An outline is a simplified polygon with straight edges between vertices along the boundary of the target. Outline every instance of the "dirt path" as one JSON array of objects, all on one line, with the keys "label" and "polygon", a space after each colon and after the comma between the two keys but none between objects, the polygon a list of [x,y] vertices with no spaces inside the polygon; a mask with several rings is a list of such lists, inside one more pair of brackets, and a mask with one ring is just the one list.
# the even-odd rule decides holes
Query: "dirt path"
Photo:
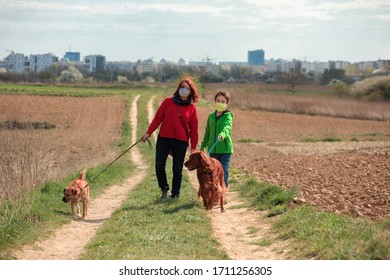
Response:
[{"label": "dirt path", "polygon": [[[119,207],[127,196],[130,190],[142,181],[146,175],[146,169],[143,168],[143,164],[141,156],[136,146],[135,146],[130,153],[134,162],[140,170],[137,174],[129,178],[121,185],[115,185],[109,188],[99,197],[91,201],[89,209],[89,214],[86,220],[81,220],[73,221],[59,229],[53,236],[46,240],[39,241],[32,245],[25,246],[22,250],[14,253],[15,259],[34,260],[77,260],[84,250],[84,247],[96,233],[99,228],[111,215],[113,211]],[[132,129],[132,140],[136,143],[137,119],[137,103],[139,96],[135,96],[130,112],[130,117]],[[109,191],[115,187],[115,192]],[[75,238],[75,236],[81,236],[84,238]]]},{"label": "dirt path", "polygon": [[[219,205],[212,210],[208,215],[211,220],[214,231],[214,236],[222,245],[231,259],[240,260],[277,260],[288,259],[287,254],[287,243],[282,241],[274,240],[274,235],[270,231],[270,223],[262,212],[252,210],[242,206],[243,202],[239,198],[237,193],[233,191],[227,192],[228,204],[225,206],[226,212],[222,213],[220,211]],[[192,186],[198,189],[199,184],[196,176],[196,172],[188,172]],[[264,244],[267,246],[260,246]]]}]

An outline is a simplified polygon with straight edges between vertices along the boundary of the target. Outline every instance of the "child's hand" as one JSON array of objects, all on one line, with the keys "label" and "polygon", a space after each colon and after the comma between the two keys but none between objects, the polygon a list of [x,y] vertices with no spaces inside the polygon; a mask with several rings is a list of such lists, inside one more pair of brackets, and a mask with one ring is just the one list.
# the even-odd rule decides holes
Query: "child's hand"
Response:
[{"label": "child's hand", "polygon": [[218,138],[219,142],[222,142],[223,138],[221,135],[218,135]]}]

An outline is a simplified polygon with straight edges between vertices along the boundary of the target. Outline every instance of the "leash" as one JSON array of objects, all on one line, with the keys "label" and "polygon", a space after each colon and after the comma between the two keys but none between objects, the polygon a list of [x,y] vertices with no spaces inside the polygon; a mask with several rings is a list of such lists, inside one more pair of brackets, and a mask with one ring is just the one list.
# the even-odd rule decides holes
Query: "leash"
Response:
[{"label": "leash", "polygon": [[208,150],[207,155],[210,155],[210,153],[214,148],[219,141],[218,137],[217,139],[211,148]]},{"label": "leash", "polygon": [[[123,152],[113,161],[107,166],[91,180],[83,187],[86,188],[88,186],[107,169],[120,158],[131,149],[140,142],[143,141],[142,138],[141,138]],[[149,148],[151,149],[153,148],[151,143],[149,139],[145,139],[147,140],[149,144]]]}]

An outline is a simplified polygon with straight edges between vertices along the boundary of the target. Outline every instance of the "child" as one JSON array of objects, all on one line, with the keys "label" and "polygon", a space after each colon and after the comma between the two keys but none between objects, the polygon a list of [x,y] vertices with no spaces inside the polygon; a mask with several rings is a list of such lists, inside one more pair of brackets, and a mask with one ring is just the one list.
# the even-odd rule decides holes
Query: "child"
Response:
[{"label": "child", "polygon": [[220,161],[224,171],[224,180],[227,188],[228,188],[229,174],[230,160],[233,153],[233,145],[231,137],[231,131],[234,118],[233,114],[227,108],[227,106],[230,101],[230,94],[225,91],[218,91],[215,95],[214,99],[215,103],[214,105],[216,110],[209,115],[208,118],[202,143],[201,144],[201,150],[207,150],[211,157],[215,158]]}]

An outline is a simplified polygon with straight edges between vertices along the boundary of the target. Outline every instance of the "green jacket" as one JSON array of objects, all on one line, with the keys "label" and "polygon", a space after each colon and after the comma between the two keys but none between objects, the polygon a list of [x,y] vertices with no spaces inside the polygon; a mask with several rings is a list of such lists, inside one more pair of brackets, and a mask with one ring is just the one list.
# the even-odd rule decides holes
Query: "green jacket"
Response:
[{"label": "green jacket", "polygon": [[[231,133],[234,116],[230,111],[226,110],[217,119],[216,115],[216,111],[212,112],[208,117],[208,118],[204,135],[201,145],[201,150],[209,151],[211,153],[226,153],[230,154],[233,153],[233,145],[231,137]],[[219,134],[223,137],[222,143],[218,141],[216,145],[211,152],[210,150],[215,143]]]}]

